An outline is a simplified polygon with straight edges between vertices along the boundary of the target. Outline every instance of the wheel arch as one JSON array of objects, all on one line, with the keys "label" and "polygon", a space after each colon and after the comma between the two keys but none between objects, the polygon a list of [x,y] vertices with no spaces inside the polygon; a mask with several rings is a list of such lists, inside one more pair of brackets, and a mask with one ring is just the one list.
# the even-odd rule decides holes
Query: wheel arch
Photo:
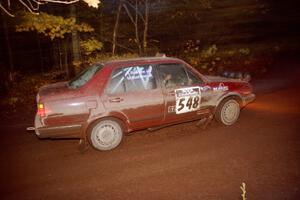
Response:
[{"label": "wheel arch", "polygon": [[[117,147],[121,142],[124,135],[124,123],[119,119],[115,117],[103,117],[94,120],[90,123],[85,132],[86,139],[92,147],[96,149],[97,150],[104,151],[111,150]],[[102,136],[98,136],[98,131],[94,132],[94,127],[98,126],[98,122],[100,124],[109,125],[114,130],[109,132],[110,137],[113,137],[109,143],[105,143],[105,138],[103,142],[103,136],[103,131],[101,131],[102,133],[100,133]]]},{"label": "wheel arch", "polygon": [[100,121],[107,120],[111,120],[115,121],[119,123],[121,127],[123,132],[126,133],[130,132],[131,130],[128,123],[126,118],[124,116],[120,115],[111,115],[107,116],[103,116],[95,118],[88,122],[87,123],[85,128],[84,131],[83,130],[85,136],[87,136],[89,132],[94,125]]},{"label": "wheel arch", "polygon": [[[217,121],[224,125],[231,125],[235,123],[238,119],[242,105],[243,102],[241,96],[238,94],[234,93],[230,93],[226,95],[225,95],[221,98],[220,98],[216,107],[215,106],[214,116]],[[228,102],[230,101],[233,100],[237,103],[234,104],[238,104],[238,109],[234,114],[233,118],[229,118],[229,121],[225,119],[222,111],[224,107],[223,106]]]},{"label": "wheel arch", "polygon": [[218,100],[215,108],[219,108],[218,107],[222,101],[232,98],[236,100],[237,100],[237,101],[239,104],[241,108],[243,104],[242,96],[238,93],[234,92],[229,92],[231,93],[226,93],[228,94],[224,95],[220,98]]}]

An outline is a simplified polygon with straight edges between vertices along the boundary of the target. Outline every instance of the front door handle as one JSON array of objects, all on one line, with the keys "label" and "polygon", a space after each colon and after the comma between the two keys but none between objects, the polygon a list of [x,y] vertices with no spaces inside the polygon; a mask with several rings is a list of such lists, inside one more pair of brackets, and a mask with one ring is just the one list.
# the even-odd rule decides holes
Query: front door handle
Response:
[{"label": "front door handle", "polygon": [[170,94],[168,95],[175,96],[175,91],[171,91],[167,93]]},{"label": "front door handle", "polygon": [[109,102],[113,103],[117,103],[123,101],[123,99],[119,97],[115,97],[117,98],[109,99]]}]

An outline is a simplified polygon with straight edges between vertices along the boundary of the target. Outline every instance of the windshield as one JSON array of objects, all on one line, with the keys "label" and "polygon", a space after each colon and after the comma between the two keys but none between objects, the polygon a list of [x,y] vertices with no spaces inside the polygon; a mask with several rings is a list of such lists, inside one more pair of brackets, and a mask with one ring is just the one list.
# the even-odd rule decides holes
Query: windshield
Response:
[{"label": "windshield", "polygon": [[73,79],[69,82],[69,87],[74,88],[78,88],[86,84],[96,73],[97,72],[103,68],[103,65],[98,63],[99,64],[95,64],[90,67],[89,67],[83,71]]}]

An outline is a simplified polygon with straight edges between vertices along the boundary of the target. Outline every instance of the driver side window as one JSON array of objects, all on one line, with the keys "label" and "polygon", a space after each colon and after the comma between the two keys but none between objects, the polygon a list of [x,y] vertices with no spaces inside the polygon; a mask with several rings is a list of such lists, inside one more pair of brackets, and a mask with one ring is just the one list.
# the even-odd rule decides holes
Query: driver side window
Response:
[{"label": "driver side window", "polygon": [[188,80],[189,84],[188,82],[189,85],[202,84],[203,82],[203,80],[202,80],[195,74],[190,70],[188,69],[186,70],[188,75]]},{"label": "driver side window", "polygon": [[174,63],[175,64],[162,64],[158,66],[158,69],[162,83],[166,88],[172,88],[176,87],[185,86],[188,84],[188,78],[186,73],[182,65]]}]

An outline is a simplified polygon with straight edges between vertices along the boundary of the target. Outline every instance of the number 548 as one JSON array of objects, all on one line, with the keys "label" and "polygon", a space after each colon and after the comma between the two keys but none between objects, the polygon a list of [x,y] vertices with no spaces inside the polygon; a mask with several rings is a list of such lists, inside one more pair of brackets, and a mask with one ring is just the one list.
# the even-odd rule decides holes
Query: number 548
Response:
[{"label": "number 548", "polygon": [[176,107],[177,107],[177,113],[189,112],[190,111],[195,110],[199,108],[200,102],[199,103],[200,99],[199,96],[190,96],[192,97],[188,97],[179,99],[178,103]]}]

